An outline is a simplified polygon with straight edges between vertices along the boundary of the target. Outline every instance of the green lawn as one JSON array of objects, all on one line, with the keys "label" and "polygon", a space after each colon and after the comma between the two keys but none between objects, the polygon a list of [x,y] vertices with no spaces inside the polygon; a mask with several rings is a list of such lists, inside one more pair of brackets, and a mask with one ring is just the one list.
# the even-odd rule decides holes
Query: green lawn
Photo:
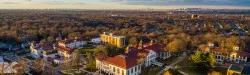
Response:
[{"label": "green lawn", "polygon": [[190,60],[189,59],[188,57],[186,58],[181,62],[177,64],[177,69],[189,74],[190,75],[203,75],[205,74],[200,71],[196,69],[198,68],[192,64],[194,63]]},{"label": "green lawn", "polygon": [[142,74],[140,75],[155,75],[162,69],[160,67],[156,66],[152,66],[148,67],[143,70],[142,69]]},{"label": "green lawn", "polygon": [[[186,59],[180,63],[177,64],[177,69],[187,73],[190,75],[203,75],[205,74],[201,71],[195,66],[194,67],[192,60],[191,62],[188,58],[184,58]],[[223,67],[216,67],[213,69],[211,70],[214,71],[220,72],[224,75],[226,74],[227,68]]]}]

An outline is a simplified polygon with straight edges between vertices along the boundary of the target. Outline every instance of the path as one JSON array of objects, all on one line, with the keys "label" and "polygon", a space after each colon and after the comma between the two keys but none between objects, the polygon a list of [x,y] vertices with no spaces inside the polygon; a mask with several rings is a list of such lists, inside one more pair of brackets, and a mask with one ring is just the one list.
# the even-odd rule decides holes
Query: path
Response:
[{"label": "path", "polygon": [[159,75],[163,74],[163,73],[171,68],[172,68],[178,63],[182,61],[183,61],[186,56],[186,54],[182,54],[184,55],[180,56],[173,61],[170,65],[166,65],[165,68],[158,73],[156,74]]}]

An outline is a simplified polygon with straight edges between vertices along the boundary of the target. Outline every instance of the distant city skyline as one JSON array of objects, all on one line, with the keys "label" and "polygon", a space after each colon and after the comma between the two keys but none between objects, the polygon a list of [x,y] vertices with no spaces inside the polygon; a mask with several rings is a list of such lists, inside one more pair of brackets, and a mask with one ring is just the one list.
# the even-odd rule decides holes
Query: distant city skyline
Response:
[{"label": "distant city skyline", "polygon": [[250,0],[0,0],[0,9],[169,9],[188,8],[201,8],[220,9],[250,9]]}]

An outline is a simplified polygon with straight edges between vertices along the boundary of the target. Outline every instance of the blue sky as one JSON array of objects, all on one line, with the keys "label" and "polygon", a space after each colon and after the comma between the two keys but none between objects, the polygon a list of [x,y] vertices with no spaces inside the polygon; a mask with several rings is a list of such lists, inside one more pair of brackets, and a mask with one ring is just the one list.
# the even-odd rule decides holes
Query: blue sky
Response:
[{"label": "blue sky", "polygon": [[[87,8],[86,6],[89,4],[96,8],[98,6],[102,6],[112,7],[111,5],[118,6],[116,7],[129,8],[125,6],[131,6],[129,7],[135,6],[149,8],[153,6],[156,8],[157,5],[157,7],[174,6],[190,6],[197,7],[208,6],[213,7],[220,6],[220,7],[224,6],[228,6],[237,8],[239,7],[250,8],[250,0],[0,0],[0,8],[18,8],[19,5],[19,7],[32,8],[41,8],[43,7],[35,6],[33,5],[38,4],[44,4],[40,6],[47,6],[43,8],[49,8],[48,6],[53,6],[59,8],[75,7],[77,7],[72,5],[73,4],[79,4],[78,7],[78,8],[82,7],[83,8]],[[64,4],[64,6],[57,6],[60,4]],[[69,6],[67,5],[70,4],[72,4]],[[89,5],[88,8],[91,8]],[[11,7],[12,5],[14,7]],[[96,6],[94,5],[98,5]],[[8,7],[9,5],[10,7]],[[102,5],[103,4],[105,5]]]}]

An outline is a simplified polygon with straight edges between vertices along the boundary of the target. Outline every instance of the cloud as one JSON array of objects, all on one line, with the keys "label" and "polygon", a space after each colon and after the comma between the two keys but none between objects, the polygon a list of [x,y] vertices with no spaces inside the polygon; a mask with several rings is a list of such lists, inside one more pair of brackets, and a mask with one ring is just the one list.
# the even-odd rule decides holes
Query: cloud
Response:
[{"label": "cloud", "polygon": [[137,5],[135,4],[146,5],[229,5],[244,6],[250,6],[250,0],[106,0],[104,1],[114,2],[118,2],[128,4],[133,4]]}]

